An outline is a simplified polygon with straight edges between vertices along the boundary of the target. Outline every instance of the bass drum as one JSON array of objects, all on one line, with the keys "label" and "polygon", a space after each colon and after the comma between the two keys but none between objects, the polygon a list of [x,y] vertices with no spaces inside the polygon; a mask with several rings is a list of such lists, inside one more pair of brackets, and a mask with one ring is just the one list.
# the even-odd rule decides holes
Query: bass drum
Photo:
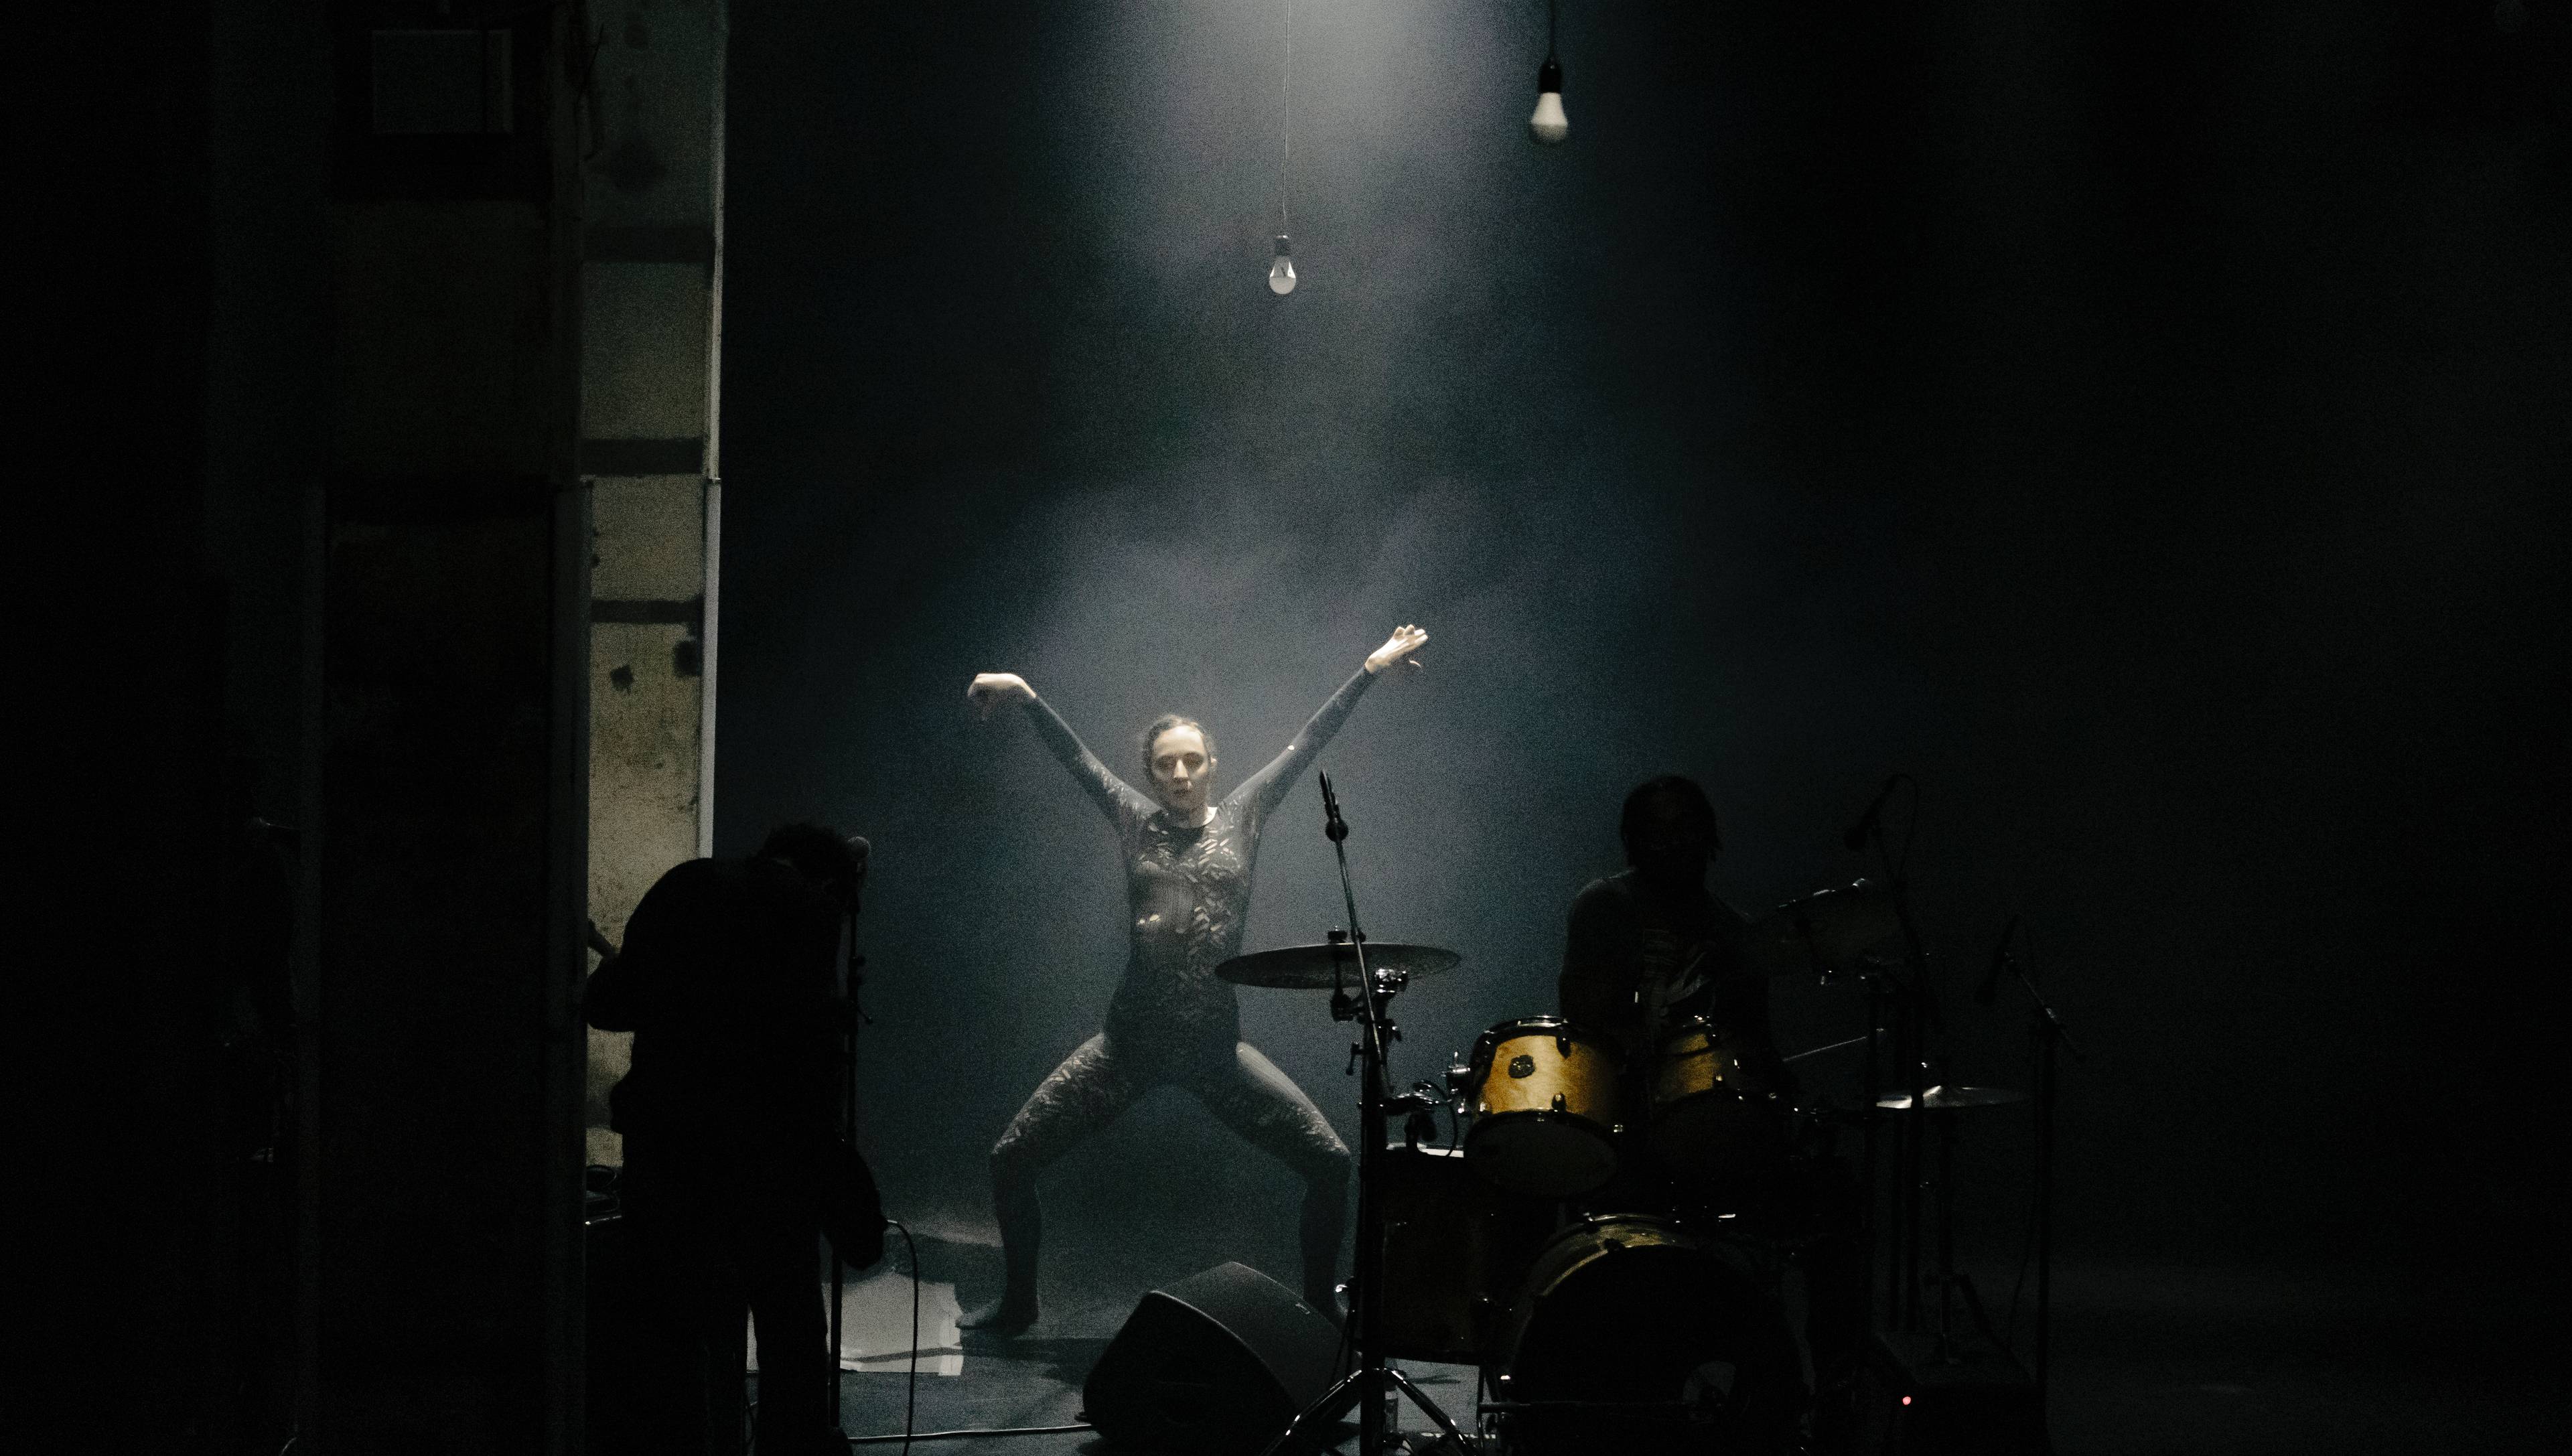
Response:
[{"label": "bass drum", "polygon": [[1535,1456],[1557,1453],[1787,1453],[1795,1447],[1805,1396],[1799,1353],[1783,1310],[1729,1250],[1697,1239],[1666,1219],[1636,1214],[1591,1217],[1563,1231],[1538,1258],[1502,1334],[1496,1394],[1503,1408],[1506,1449]]},{"label": "bass drum", "polygon": [[1461,1149],[1392,1144],[1384,1153],[1377,1193],[1383,1205],[1385,1302],[1382,1331],[1387,1353],[1397,1358],[1460,1364],[1486,1363],[1530,1267],[1555,1230],[1552,1205],[1506,1194],[1468,1168]]}]

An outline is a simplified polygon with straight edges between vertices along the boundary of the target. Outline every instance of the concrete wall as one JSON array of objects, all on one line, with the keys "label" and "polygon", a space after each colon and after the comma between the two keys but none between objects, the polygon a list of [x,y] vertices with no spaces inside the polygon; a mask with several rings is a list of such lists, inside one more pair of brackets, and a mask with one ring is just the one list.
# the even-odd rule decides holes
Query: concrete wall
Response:
[{"label": "concrete wall", "polygon": [[[712,704],[720,508],[716,429],[721,301],[722,115],[727,12],[719,0],[609,0],[590,9],[598,44],[583,175],[587,227],[583,261],[582,475],[591,482],[593,514],[589,915],[613,941],[649,885],[674,864],[711,851]],[[607,1128],[607,1092],[627,1069],[630,1037],[590,1032],[584,1117],[589,1161],[620,1162],[617,1136]]]}]

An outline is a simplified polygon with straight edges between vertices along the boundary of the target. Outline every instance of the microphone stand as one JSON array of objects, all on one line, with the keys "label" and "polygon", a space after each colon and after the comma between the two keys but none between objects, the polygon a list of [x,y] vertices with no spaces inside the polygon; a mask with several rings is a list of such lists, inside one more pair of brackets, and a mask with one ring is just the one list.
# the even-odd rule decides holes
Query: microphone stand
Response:
[{"label": "microphone stand", "polygon": [[1347,915],[1346,941],[1356,962],[1360,991],[1353,997],[1338,984],[1338,957],[1334,957],[1333,1019],[1361,1021],[1361,1042],[1351,1049],[1361,1075],[1361,1146],[1358,1165],[1357,1245],[1349,1320],[1355,1327],[1356,1364],[1264,1447],[1263,1456],[1310,1448],[1304,1438],[1308,1428],[1336,1419],[1354,1404],[1359,1408],[1359,1456],[1388,1456],[1387,1390],[1397,1388],[1464,1450],[1469,1447],[1464,1433],[1405,1373],[1389,1366],[1382,1344],[1384,1242],[1381,1203],[1376,1190],[1393,1110],[1419,1111],[1431,1104],[1426,1094],[1390,1095],[1386,1072],[1390,1043],[1401,1034],[1387,1016],[1390,1001],[1408,980],[1405,972],[1386,972],[1381,985],[1369,968],[1344,844],[1350,832],[1340,813],[1327,773],[1319,775],[1326,816],[1326,835],[1334,845]]},{"label": "microphone stand", "polygon": [[[838,1132],[844,1142],[855,1140],[857,1084],[855,1072],[855,1041],[858,1019],[855,1000],[864,958],[857,950],[857,913],[852,909],[845,918],[846,956],[841,969],[840,993],[852,1010],[843,1023],[839,1056],[843,1081],[841,1102],[838,1110]],[[839,1426],[843,1413],[843,1383],[839,1375],[844,1343],[846,1257],[834,1240],[831,1259],[832,1293],[829,1317],[834,1425]]]}]

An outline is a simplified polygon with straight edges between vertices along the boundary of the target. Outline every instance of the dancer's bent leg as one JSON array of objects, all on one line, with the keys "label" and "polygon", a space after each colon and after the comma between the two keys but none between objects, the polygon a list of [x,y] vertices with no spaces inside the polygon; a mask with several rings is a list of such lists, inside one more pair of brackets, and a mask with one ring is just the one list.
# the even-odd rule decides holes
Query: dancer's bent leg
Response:
[{"label": "dancer's bent leg", "polygon": [[1103,1033],[1086,1041],[1040,1083],[997,1140],[989,1156],[994,1210],[1003,1246],[1005,1281],[1001,1297],[963,1316],[961,1326],[1013,1336],[1033,1324],[1038,1312],[1037,1266],[1042,1224],[1035,1184],[1038,1174],[1061,1154],[1132,1106],[1146,1086],[1121,1067]]},{"label": "dancer's bent leg", "polygon": [[1237,1043],[1230,1066],[1218,1065],[1188,1084],[1220,1121],[1252,1143],[1283,1161],[1305,1180],[1306,1189],[1299,1220],[1303,1298],[1315,1308],[1336,1318],[1339,1312],[1335,1292],[1337,1261],[1344,1232],[1351,1161],[1350,1151],[1312,1100],[1272,1062],[1248,1043]]}]

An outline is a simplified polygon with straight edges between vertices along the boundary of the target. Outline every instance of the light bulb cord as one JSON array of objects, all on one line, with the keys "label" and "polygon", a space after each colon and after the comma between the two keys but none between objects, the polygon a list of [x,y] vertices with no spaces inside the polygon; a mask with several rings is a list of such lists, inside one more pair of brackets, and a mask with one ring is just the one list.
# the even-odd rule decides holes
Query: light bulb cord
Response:
[{"label": "light bulb cord", "polygon": [[1548,39],[1549,43],[1547,60],[1550,65],[1559,63],[1557,48],[1557,20],[1558,0],[1548,0]]},{"label": "light bulb cord", "polygon": [[1292,0],[1283,0],[1281,80],[1281,156],[1279,201],[1280,205],[1280,236],[1289,235],[1288,218],[1289,171],[1291,160],[1291,74],[1292,52]]}]

